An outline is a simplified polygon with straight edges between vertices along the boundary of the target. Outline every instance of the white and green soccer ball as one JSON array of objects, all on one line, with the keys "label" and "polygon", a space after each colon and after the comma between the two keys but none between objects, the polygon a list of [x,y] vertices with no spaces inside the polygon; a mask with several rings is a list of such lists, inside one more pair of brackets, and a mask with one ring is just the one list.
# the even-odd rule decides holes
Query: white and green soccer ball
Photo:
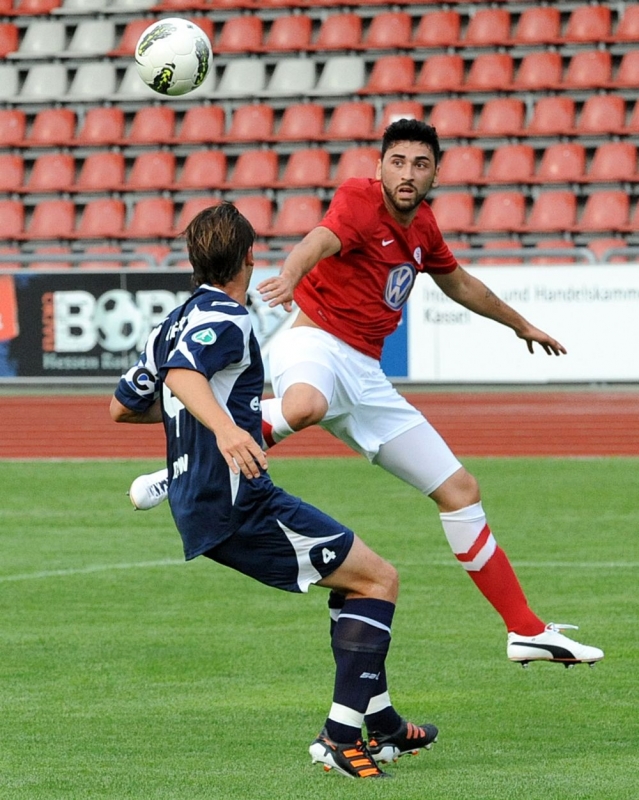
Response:
[{"label": "white and green soccer ball", "polygon": [[212,60],[211,45],[207,35],[193,22],[180,18],[167,18],[155,22],[144,31],[138,40],[135,51],[135,61],[139,74],[144,82],[153,90],[163,95],[176,96],[186,94],[201,85],[209,71]]}]

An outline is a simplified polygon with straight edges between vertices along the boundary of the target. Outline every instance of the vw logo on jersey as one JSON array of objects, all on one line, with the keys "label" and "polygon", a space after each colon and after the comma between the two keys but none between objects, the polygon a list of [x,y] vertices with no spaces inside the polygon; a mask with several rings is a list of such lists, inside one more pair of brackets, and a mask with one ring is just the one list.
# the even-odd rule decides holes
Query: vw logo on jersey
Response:
[{"label": "vw logo on jersey", "polygon": [[412,289],[416,276],[416,271],[412,264],[408,263],[404,263],[391,269],[387,280],[384,297],[386,304],[394,311],[401,309],[406,302]]}]

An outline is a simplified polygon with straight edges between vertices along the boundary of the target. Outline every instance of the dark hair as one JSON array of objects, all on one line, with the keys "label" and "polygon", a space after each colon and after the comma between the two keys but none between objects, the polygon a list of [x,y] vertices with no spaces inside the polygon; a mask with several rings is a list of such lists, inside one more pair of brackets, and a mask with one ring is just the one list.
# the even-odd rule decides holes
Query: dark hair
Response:
[{"label": "dark hair", "polygon": [[438,164],[441,157],[441,149],[437,133],[434,127],[419,120],[402,118],[390,124],[385,130],[382,141],[381,154],[382,159],[387,150],[399,142],[420,142],[429,145],[433,152],[435,159],[435,163]]},{"label": "dark hair", "polygon": [[195,287],[205,283],[211,283],[223,286],[230,282],[241,270],[248,252],[255,240],[255,232],[249,221],[229,202],[224,203],[206,208],[195,216],[184,231],[190,262],[193,268],[192,282]]}]

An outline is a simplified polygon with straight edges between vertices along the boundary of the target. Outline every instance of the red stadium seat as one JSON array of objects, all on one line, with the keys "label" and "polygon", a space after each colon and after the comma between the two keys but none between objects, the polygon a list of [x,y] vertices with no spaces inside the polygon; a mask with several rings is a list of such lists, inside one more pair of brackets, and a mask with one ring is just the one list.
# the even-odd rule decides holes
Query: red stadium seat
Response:
[{"label": "red stadium seat", "polygon": [[360,90],[362,93],[377,94],[397,93],[410,91],[415,81],[415,65],[411,56],[395,55],[381,56],[375,61],[368,81],[364,89]]},{"label": "red stadium seat", "polygon": [[109,238],[121,236],[123,232],[125,213],[125,206],[123,200],[108,198],[93,199],[85,205],[77,229],[77,237],[82,238]]},{"label": "red stadium seat", "polygon": [[388,102],[384,107],[380,124],[374,134],[375,138],[379,138],[389,124],[403,118],[424,120],[424,110],[422,104],[417,101],[404,100]]},{"label": "red stadium seat", "polygon": [[87,155],[80,170],[75,187],[76,191],[93,192],[105,192],[123,189],[125,180],[125,159],[123,154],[119,152],[104,152],[100,151]]},{"label": "red stadium seat", "polygon": [[75,225],[75,206],[72,200],[55,199],[40,202],[35,206],[31,220],[27,227],[26,238],[50,239],[57,240],[73,237]]},{"label": "red stadium seat", "polygon": [[488,183],[511,184],[530,182],[533,178],[535,166],[535,153],[533,147],[527,144],[514,144],[496,148],[492,156],[486,175]]},{"label": "red stadium seat", "polygon": [[514,62],[512,56],[508,53],[491,53],[481,53],[473,59],[464,88],[473,91],[500,91],[509,88],[513,80],[514,70]]},{"label": "red stadium seat", "polygon": [[606,232],[627,230],[629,226],[630,202],[628,194],[624,191],[618,190],[609,190],[592,193],[587,199],[581,217],[576,228],[581,232],[598,231]]},{"label": "red stadium seat", "polygon": [[610,85],[612,74],[612,54],[608,51],[594,50],[578,51],[571,58],[562,85],[562,89],[591,89]]},{"label": "red stadium seat", "polygon": [[172,235],[174,210],[173,200],[165,197],[152,197],[139,199],[134,206],[131,218],[125,229],[125,235],[130,238],[165,238]]},{"label": "red stadium seat", "polygon": [[437,195],[430,204],[440,229],[444,232],[467,232],[473,229],[474,221],[474,203],[472,195],[465,193],[448,193]]},{"label": "red stadium seat", "polygon": [[192,220],[202,211],[214,205],[218,205],[220,201],[209,196],[192,197],[185,201],[182,206],[178,215],[173,235],[181,235]]},{"label": "red stadium seat", "polygon": [[273,22],[265,41],[264,48],[265,52],[297,51],[306,49],[310,43],[312,30],[312,19],[307,15],[300,14],[277,17]]},{"label": "red stadium seat", "polygon": [[625,124],[625,99],[619,95],[598,95],[594,94],[587,97],[582,109],[577,126],[579,134],[591,134],[612,133],[622,130]]},{"label": "red stadium seat", "polygon": [[124,139],[125,117],[123,108],[97,106],[97,107],[88,109],[74,144],[97,145],[113,144]]},{"label": "red stadium seat", "polygon": [[577,208],[577,200],[573,191],[548,191],[540,194],[534,202],[527,223],[527,227],[530,231],[539,232],[553,232],[566,231],[573,228],[576,220]]},{"label": "red stadium seat", "polygon": [[534,91],[557,88],[561,85],[563,74],[562,56],[556,52],[534,51],[526,54],[522,59],[512,88]]},{"label": "red stadium seat", "polygon": [[514,44],[529,45],[548,44],[558,42],[561,37],[561,15],[559,7],[543,7],[533,6],[522,11],[512,40]]},{"label": "red stadium seat", "polygon": [[336,140],[353,140],[370,139],[375,135],[373,129],[375,110],[372,104],[365,102],[344,102],[336,107],[329,121],[326,132],[326,137],[329,141]]},{"label": "red stadium seat", "polygon": [[624,42],[635,42],[639,41],[639,4],[626,5],[625,9],[614,34],[614,40],[619,43]]},{"label": "red stadium seat", "polygon": [[163,151],[148,151],[142,153],[135,158],[126,183],[127,190],[137,191],[160,190],[167,189],[175,182],[176,158],[173,152]]},{"label": "red stadium seat", "polygon": [[595,255],[597,259],[606,263],[626,263],[628,259],[622,255],[608,256],[608,252],[614,249],[625,249],[627,245],[626,239],[619,237],[598,237],[589,241],[587,246]]},{"label": "red stadium seat", "polygon": [[278,185],[284,188],[317,187],[330,185],[330,155],[326,150],[314,148],[294,151],[289,157],[283,172],[282,178]]},{"label": "red stadium seat", "polygon": [[0,112],[0,146],[5,147],[15,146],[24,143],[26,128],[26,113],[20,109],[2,109]]},{"label": "red stadium seat", "polygon": [[62,4],[62,0],[15,0],[14,5],[14,12],[20,15],[32,15],[34,16],[47,15]]},{"label": "red stadium seat", "polygon": [[18,27],[12,23],[6,22],[4,23],[0,23],[0,58],[4,58],[9,54],[17,51],[19,42]]},{"label": "red stadium seat", "polygon": [[480,147],[466,146],[451,147],[445,151],[442,158],[438,175],[438,185],[462,185],[482,182],[484,166],[484,152]]},{"label": "red stadium seat", "polygon": [[425,60],[415,83],[414,90],[421,92],[446,93],[461,90],[464,80],[464,60],[459,54],[435,54]]},{"label": "red stadium seat", "polygon": [[459,12],[452,10],[438,10],[425,13],[421,18],[411,42],[412,47],[426,47],[430,48],[454,46],[459,43],[461,28],[461,18]]},{"label": "red stadium seat", "polygon": [[637,159],[637,147],[634,143],[627,141],[619,141],[617,142],[607,142],[600,145],[596,150],[587,175],[588,181],[618,182],[638,180]]},{"label": "red stadium seat", "polygon": [[314,48],[320,50],[350,50],[358,48],[361,43],[362,35],[362,18],[356,13],[343,13],[328,16],[322,23]]},{"label": "red stadium seat", "polygon": [[393,11],[378,14],[373,17],[367,34],[364,39],[363,46],[370,49],[405,48],[410,40],[412,23],[411,17],[408,13],[401,11]]},{"label": "red stadium seat", "polygon": [[272,138],[274,123],[274,111],[270,106],[261,104],[243,105],[236,109],[233,115],[226,139],[232,142],[258,142]]},{"label": "red stadium seat", "polygon": [[616,88],[628,87],[629,88],[636,88],[639,84],[639,50],[632,50],[625,53],[622,57],[615,77],[612,82]]},{"label": "red stadium seat", "polygon": [[377,147],[361,147],[357,148],[351,148],[343,152],[339,159],[336,169],[334,180],[335,185],[339,185],[348,178],[375,178],[377,165],[380,158],[380,153]]},{"label": "red stadium seat", "polygon": [[[494,255],[490,255],[478,259],[476,263],[479,265],[488,265],[495,266],[517,264],[523,263],[523,258],[519,257],[509,256],[502,257]],[[483,242],[483,250],[495,250],[520,249],[520,243],[514,239],[491,239]]]},{"label": "red stadium seat", "polygon": [[433,107],[430,114],[429,123],[436,128],[440,138],[462,137],[474,135],[474,112],[473,105],[469,100],[453,98],[440,101]]},{"label": "red stadium seat", "polygon": [[527,135],[538,136],[553,136],[565,134],[574,131],[575,123],[575,102],[573,98],[566,96],[549,96],[539,98],[535,103],[532,118],[526,130]]},{"label": "red stadium seat", "polygon": [[584,179],[586,159],[585,147],[578,143],[566,143],[562,142],[549,145],[543,154],[536,177],[543,183],[568,182],[577,182]]},{"label": "red stadium seat", "polygon": [[225,136],[225,114],[223,108],[217,105],[205,106],[193,105],[186,110],[180,129],[176,134],[176,142],[183,143],[205,143],[218,142]]},{"label": "red stadium seat", "polygon": [[271,199],[262,195],[251,195],[247,196],[240,196],[233,202],[237,209],[250,221],[258,236],[267,236],[271,234],[272,230],[273,209]]},{"label": "red stadium seat", "polygon": [[277,183],[279,176],[278,156],[275,150],[255,150],[243,151],[238,158],[230,181],[235,188],[248,188],[271,187]]},{"label": "red stadium seat", "polygon": [[301,236],[306,234],[320,222],[323,216],[322,202],[318,196],[314,195],[292,195],[284,198],[274,220],[271,235],[278,236]]},{"label": "red stadium seat", "polygon": [[[69,255],[71,251],[69,246],[47,246],[45,247],[38,247],[34,248],[32,258],[28,265],[30,271],[49,271],[61,269],[66,271],[72,267],[71,262],[62,260],[61,256]],[[41,261],[37,259],[38,256],[45,256]]]},{"label": "red stadium seat", "polygon": [[68,145],[74,139],[76,122],[76,115],[73,110],[66,108],[52,108],[39,111],[35,117],[27,141],[30,146]]},{"label": "red stadium seat", "polygon": [[227,167],[227,157],[221,150],[210,150],[197,150],[188,154],[186,158],[179,178],[173,188],[180,190],[189,189],[214,189],[223,187],[226,183]]},{"label": "red stadium seat", "polygon": [[231,53],[254,52],[261,50],[263,37],[263,22],[257,15],[230,17],[223,25],[218,42],[215,47],[215,53]]},{"label": "red stadium seat", "polygon": [[117,46],[109,55],[114,56],[133,56],[135,52],[135,48],[140,37],[145,30],[149,26],[150,22],[148,18],[139,18],[127,22],[125,28]]},{"label": "red stadium seat", "polygon": [[[120,247],[112,245],[98,245],[94,246],[86,246],[83,251],[87,256],[87,259],[78,262],[78,268],[85,270],[98,270],[119,269],[123,266],[129,266],[127,262],[124,262],[118,257],[122,252]],[[112,255],[116,257],[112,260],[108,260],[95,258],[96,254],[97,256]]]},{"label": "red stadium seat", "polygon": [[476,228],[479,232],[518,231],[523,227],[525,219],[525,199],[520,192],[499,191],[487,195],[482,203],[477,216]]},{"label": "red stadium seat", "polygon": [[299,103],[285,106],[278,130],[274,135],[278,141],[318,141],[324,139],[324,131],[325,111],[322,105],[314,103]]},{"label": "red stadium seat", "polygon": [[[530,259],[530,264],[539,266],[548,265],[553,266],[559,263],[563,264],[576,262],[574,256],[553,255],[551,256],[538,256]],[[574,248],[574,244],[570,241],[562,239],[540,239],[535,245],[537,250],[545,249],[566,250]]]},{"label": "red stadium seat", "polygon": [[75,181],[75,161],[72,155],[60,153],[44,153],[35,160],[32,170],[25,187],[27,191],[32,193],[45,192],[65,192],[70,190]]},{"label": "red stadium seat", "polygon": [[13,154],[0,154],[0,192],[5,193],[18,192],[22,189],[24,181],[24,161],[22,156]]},{"label": "red stadium seat", "polygon": [[0,200],[0,237],[5,240],[8,240],[20,238],[24,230],[24,220],[25,216],[22,202],[10,199],[11,200]]},{"label": "red stadium seat", "polygon": [[573,9],[568,20],[564,36],[565,41],[571,43],[582,43],[589,42],[596,43],[604,41],[610,37],[612,16],[610,7],[604,5],[592,6],[584,5]]},{"label": "red stadium seat", "polygon": [[144,106],[136,112],[127,138],[129,143],[142,144],[156,144],[169,143],[174,139],[175,119],[175,110],[164,104],[163,106]]},{"label": "red stadium seat", "polygon": [[524,101],[513,97],[495,98],[488,100],[483,104],[477,125],[476,133],[480,136],[504,136],[521,135],[524,131],[525,106]]},{"label": "red stadium seat", "polygon": [[496,46],[501,45],[510,39],[511,18],[508,10],[501,8],[478,9],[470,18],[463,43],[468,46]]}]

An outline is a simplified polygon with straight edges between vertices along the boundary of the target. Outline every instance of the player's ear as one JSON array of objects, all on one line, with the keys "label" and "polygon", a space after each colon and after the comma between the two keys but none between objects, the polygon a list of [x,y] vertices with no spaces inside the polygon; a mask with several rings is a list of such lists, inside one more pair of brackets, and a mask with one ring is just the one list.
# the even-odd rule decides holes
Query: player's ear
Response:
[{"label": "player's ear", "polygon": [[376,171],[376,180],[380,180],[381,178],[381,172],[382,160],[381,158],[377,160]]},{"label": "player's ear", "polygon": [[245,259],[245,264],[248,266],[253,267],[254,265],[254,260],[253,249],[254,248],[250,247],[247,252]]},{"label": "player's ear", "polygon": [[441,163],[440,161],[437,166],[435,170],[433,181],[431,185],[431,188],[436,188],[439,184],[439,174]]}]

